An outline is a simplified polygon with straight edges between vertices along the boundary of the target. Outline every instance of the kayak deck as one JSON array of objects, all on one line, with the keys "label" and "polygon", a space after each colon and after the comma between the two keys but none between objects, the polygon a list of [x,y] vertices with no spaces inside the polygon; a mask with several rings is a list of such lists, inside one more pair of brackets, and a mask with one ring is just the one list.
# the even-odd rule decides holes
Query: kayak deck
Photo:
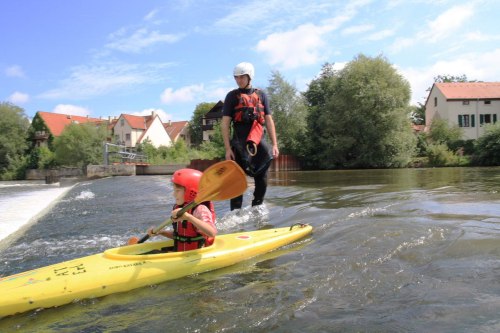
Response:
[{"label": "kayak deck", "polygon": [[270,229],[221,235],[217,236],[212,246],[191,251],[150,254],[146,253],[173,245],[171,241],[151,242],[109,249],[101,253],[71,260],[6,277],[0,277],[0,317],[6,316],[38,308],[44,308],[63,305],[78,299],[99,297],[118,292],[124,292],[137,288],[229,266],[258,255],[266,253],[304,237],[312,232],[312,227],[308,225],[300,225],[291,227]]}]

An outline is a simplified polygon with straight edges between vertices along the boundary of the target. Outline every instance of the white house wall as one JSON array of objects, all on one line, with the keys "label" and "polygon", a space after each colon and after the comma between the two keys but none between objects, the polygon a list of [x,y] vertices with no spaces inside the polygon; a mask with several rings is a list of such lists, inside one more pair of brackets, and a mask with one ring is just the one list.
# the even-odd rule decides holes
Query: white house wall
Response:
[{"label": "white house wall", "polygon": [[464,139],[476,139],[483,135],[485,132],[486,123],[480,124],[481,116],[490,115],[490,121],[493,122],[493,115],[496,114],[497,121],[500,120],[499,113],[500,115],[500,101],[490,100],[490,104],[485,104],[485,100],[469,100],[469,105],[463,105],[463,101],[454,101],[449,103],[453,106],[453,111],[451,117],[450,122],[458,126],[458,115],[467,115],[471,116],[474,115],[474,127],[471,126],[467,127],[462,127]]},{"label": "white house wall", "polygon": [[143,142],[149,139],[154,146],[158,148],[160,146],[171,146],[172,142],[159,117],[156,117],[145,133],[141,140]]},{"label": "white house wall", "polygon": [[[426,127],[429,128],[434,118],[439,119],[448,119],[448,115],[446,99],[444,95],[442,94],[440,90],[433,87],[429,97],[426,104],[426,109],[425,113],[426,121]],[[437,104],[435,102],[437,98]]]},{"label": "white house wall", "polygon": [[131,136],[131,140],[126,140],[126,134],[128,133],[132,133],[132,129],[128,122],[122,117],[120,117],[115,125],[113,129],[114,133],[115,141],[120,141],[120,143],[124,143],[126,146],[131,147],[132,145],[132,134]]}]

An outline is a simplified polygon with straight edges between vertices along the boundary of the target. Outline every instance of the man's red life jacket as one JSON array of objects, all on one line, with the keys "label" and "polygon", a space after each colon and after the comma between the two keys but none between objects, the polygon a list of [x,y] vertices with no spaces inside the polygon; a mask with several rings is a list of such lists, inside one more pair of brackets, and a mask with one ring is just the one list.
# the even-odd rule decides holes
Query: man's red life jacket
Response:
[{"label": "man's red life jacket", "polygon": [[[192,250],[212,245],[214,241],[214,237],[207,237],[198,232],[195,227],[191,222],[186,220],[179,222],[174,222],[173,225],[174,230],[173,234],[174,244],[174,251],[179,252]],[[204,202],[200,204],[202,204],[209,208],[214,222],[216,217],[214,206],[212,202]],[[192,209],[188,211],[191,215],[198,205]],[[182,208],[182,206],[175,206],[174,209],[178,208]]]},{"label": "man's red life jacket", "polygon": [[251,156],[255,156],[257,152],[257,148],[263,136],[264,131],[263,126],[265,122],[265,117],[264,106],[261,100],[259,89],[254,89],[251,94],[242,94],[240,91],[237,95],[238,103],[236,106],[233,120],[236,124],[241,123],[252,123],[251,128],[246,140],[246,147],[248,152]]}]

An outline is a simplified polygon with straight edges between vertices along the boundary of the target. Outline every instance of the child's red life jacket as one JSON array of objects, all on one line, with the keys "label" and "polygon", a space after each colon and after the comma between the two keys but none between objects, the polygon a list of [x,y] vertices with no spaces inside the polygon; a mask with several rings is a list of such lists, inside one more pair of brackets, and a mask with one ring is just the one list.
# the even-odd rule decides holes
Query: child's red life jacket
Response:
[{"label": "child's red life jacket", "polygon": [[[192,250],[212,245],[214,241],[214,237],[207,237],[198,232],[195,227],[191,222],[186,220],[179,222],[174,222],[173,225],[174,230],[173,234],[174,244],[174,251],[179,252]],[[214,206],[212,202],[204,202],[200,204],[202,204],[209,208],[209,209],[212,214],[212,218],[215,223],[216,216]],[[196,206],[187,212],[191,214],[198,206]],[[174,209],[179,208],[183,207],[175,205]]]}]

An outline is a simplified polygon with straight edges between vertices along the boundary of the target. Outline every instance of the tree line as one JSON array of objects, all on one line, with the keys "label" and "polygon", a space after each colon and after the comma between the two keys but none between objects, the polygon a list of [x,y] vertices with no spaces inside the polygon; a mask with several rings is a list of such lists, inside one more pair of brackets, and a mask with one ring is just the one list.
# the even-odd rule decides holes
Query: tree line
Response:
[{"label": "tree line", "polygon": [[[415,106],[410,105],[410,83],[383,56],[371,57],[359,54],[341,70],[335,70],[332,63],[324,64],[319,75],[311,81],[306,91],[301,93],[277,71],[273,71],[266,89],[275,123],[281,153],[294,155],[300,159],[306,169],[375,168],[396,168],[416,165],[427,166],[500,165],[500,124],[489,125],[484,135],[477,140],[463,140],[460,128],[451,126],[440,120],[434,120],[428,133],[414,134],[411,124],[425,124],[425,109],[423,105]],[[102,164],[102,143],[109,135],[105,127],[88,124],[69,125],[64,132],[46,147],[34,147],[32,139],[34,134],[28,119],[20,107],[6,102],[0,104],[0,179],[22,179],[26,168],[47,168],[59,166],[70,166],[83,167],[89,164]],[[201,122],[203,117],[216,103],[201,103],[195,108],[190,124],[192,148],[181,140],[170,147],[154,147],[149,141],[139,145],[138,150],[144,153],[151,164],[181,163],[197,158],[224,158],[224,148],[219,125],[215,125],[215,133],[208,142],[202,140]],[[464,76],[437,76],[435,82],[468,81]]]}]

